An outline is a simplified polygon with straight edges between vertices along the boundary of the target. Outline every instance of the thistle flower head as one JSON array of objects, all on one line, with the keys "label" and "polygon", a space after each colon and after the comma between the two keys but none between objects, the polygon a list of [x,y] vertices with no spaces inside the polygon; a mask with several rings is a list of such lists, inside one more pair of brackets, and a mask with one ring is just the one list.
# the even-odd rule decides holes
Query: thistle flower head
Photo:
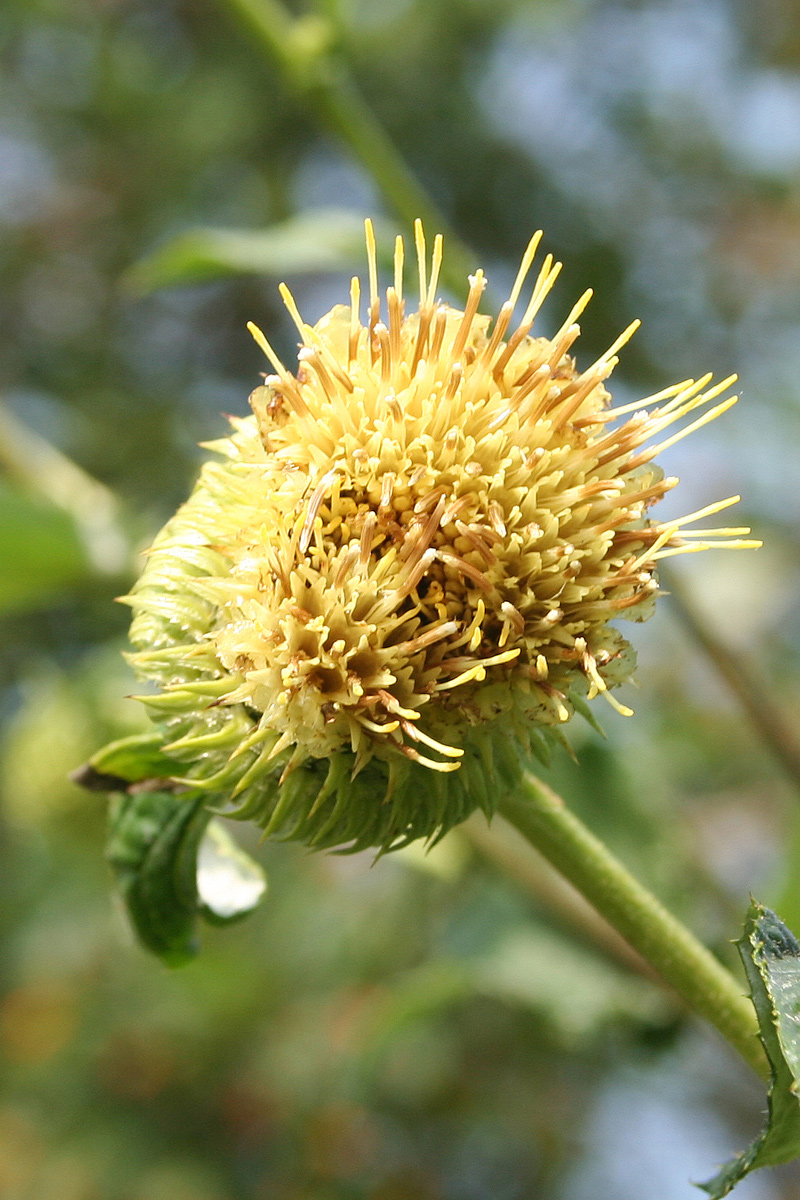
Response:
[{"label": "thistle flower head", "polygon": [[[233,434],[209,446],[222,458],[205,465],[192,496],[157,538],[131,596],[135,668],[161,690],[143,698],[164,729],[166,753],[187,765],[181,778],[273,832],[318,846],[393,848],[421,836],[436,837],[479,805],[491,812],[494,788],[512,785],[526,758],[598,693],[626,713],[610,691],[633,673],[633,651],[609,622],[649,617],[657,591],[655,568],[659,558],[716,545],[742,546],[744,530],[705,531],[698,540],[683,527],[734,502],[734,497],[666,525],[650,519],[648,509],[676,483],[652,463],[658,452],[729,408],[736,397],[718,400],[733,381],[687,380],[635,404],[614,408],[605,384],[636,322],[596,361],[580,371],[570,354],[590,292],[581,297],[551,339],[532,335],[533,322],[561,269],[547,255],[515,323],[540,236],[531,239],[510,296],[494,320],[480,311],[485,276],[475,272],[463,311],[436,298],[443,243],[437,236],[429,264],[421,225],[415,227],[419,302],[404,298],[404,242],[396,240],[393,285],[379,295],[374,237],[367,223],[369,286],[364,324],[359,279],[352,280],[349,306],[337,306],[313,327],[304,323],[286,286],[280,290],[301,337],[297,372],[287,370],[256,326],[249,327],[274,369],[251,395],[252,417],[232,420]],[[698,411],[673,434],[664,431]]]}]

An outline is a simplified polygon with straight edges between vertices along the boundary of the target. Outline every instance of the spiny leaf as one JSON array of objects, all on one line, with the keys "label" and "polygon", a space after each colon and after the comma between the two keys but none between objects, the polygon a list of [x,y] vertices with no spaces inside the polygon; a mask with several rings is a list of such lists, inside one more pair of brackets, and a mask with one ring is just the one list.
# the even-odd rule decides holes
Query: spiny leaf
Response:
[{"label": "spiny leaf", "polygon": [[800,1156],[800,1101],[797,1096],[800,1072],[800,942],[772,911],[754,901],[748,913],[743,935],[737,944],[743,961],[758,1019],[760,1035],[771,1066],[767,1124],[765,1130],[748,1149],[730,1162],[710,1181],[699,1186],[714,1200],[722,1200],[745,1175],[756,1168],[786,1163]]}]

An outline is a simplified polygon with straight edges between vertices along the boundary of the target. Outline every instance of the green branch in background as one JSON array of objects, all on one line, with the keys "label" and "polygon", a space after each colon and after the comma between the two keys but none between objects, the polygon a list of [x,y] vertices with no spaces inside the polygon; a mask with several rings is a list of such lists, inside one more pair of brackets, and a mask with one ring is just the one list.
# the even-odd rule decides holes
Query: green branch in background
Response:
[{"label": "green branch in background", "polygon": [[[364,258],[364,220],[351,210],[325,208],[306,210],[288,219],[257,230],[213,228],[194,228],[172,238],[138,261],[125,275],[124,284],[134,294],[143,295],[163,287],[199,282],[235,274],[271,275],[283,278],[311,273],[351,270],[361,266]],[[377,224],[381,245],[389,247],[393,241],[392,233],[379,220]],[[391,263],[388,254],[383,261]]]},{"label": "green branch in background", "polygon": [[767,1065],[756,1037],[757,1025],[751,1003],[742,994],[741,986],[719,961],[648,892],[545,784],[529,774],[518,795],[504,797],[497,806],[500,813],[574,885],[581,894],[624,936],[633,948],[673,987],[689,1007],[714,1025],[761,1078],[767,1078]]},{"label": "green branch in background", "polygon": [[453,230],[445,217],[416,178],[376,117],[357,89],[341,56],[335,49],[335,29],[321,14],[292,18],[278,0],[220,0],[247,28],[260,48],[277,64],[290,88],[302,98],[324,126],[346,146],[375,182],[391,210],[409,231],[418,217],[427,228],[443,233],[447,241],[448,253],[442,269],[442,281],[457,297],[464,294],[466,277],[474,268],[474,256]]},{"label": "green branch in background", "polygon": [[123,572],[130,565],[131,545],[120,519],[120,505],[113,492],[91,476],[49,442],[14,417],[4,406],[0,405],[0,469],[11,482],[29,493],[49,501],[71,517],[81,537],[91,565],[101,573],[115,575]]},{"label": "green branch in background", "polygon": [[132,567],[132,544],[124,523],[122,509],[115,495],[37,433],[30,429],[0,404],[0,611],[4,614],[46,605],[96,581],[123,578]]},{"label": "green branch in background", "polygon": [[527,894],[544,906],[557,922],[586,943],[601,951],[628,971],[643,976],[661,985],[663,980],[617,931],[536,849],[530,842],[506,821],[498,818],[488,822],[482,814],[475,813],[442,844],[448,846],[452,837],[462,835],[483,858],[497,867],[506,878],[514,880]]},{"label": "green branch in background", "polygon": [[764,745],[795,787],[800,791],[800,739],[787,720],[755,664],[742,653],[735,653],[718,635],[712,623],[705,619],[687,588],[677,574],[661,567],[662,580],[672,600],[672,610],[706,654],[730,690],[736,697]]}]

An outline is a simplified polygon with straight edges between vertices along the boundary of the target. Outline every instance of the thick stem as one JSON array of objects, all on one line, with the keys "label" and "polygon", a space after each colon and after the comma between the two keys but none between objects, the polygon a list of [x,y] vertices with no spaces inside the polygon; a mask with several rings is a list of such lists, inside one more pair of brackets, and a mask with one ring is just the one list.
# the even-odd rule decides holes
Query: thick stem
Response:
[{"label": "thick stem", "polygon": [[767,1063],[757,1036],[757,1022],[752,1004],[742,993],[741,985],[722,965],[609,851],[544,783],[528,775],[518,796],[503,798],[498,807],[500,813],[569,880],[697,1014],[710,1021],[763,1080],[769,1077]]}]

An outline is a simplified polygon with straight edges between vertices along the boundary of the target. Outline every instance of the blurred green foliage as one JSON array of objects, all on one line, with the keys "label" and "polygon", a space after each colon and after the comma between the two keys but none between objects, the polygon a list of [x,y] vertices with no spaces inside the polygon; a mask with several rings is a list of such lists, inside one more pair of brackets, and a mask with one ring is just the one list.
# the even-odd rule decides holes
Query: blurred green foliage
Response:
[{"label": "blurred green foliage", "polygon": [[[375,183],[321,126],[223,4],[208,0],[6,0],[0,12],[0,395],[13,424],[0,423],[0,659],[4,729],[0,746],[0,1195],[16,1200],[236,1200],[672,1200],[727,1154],[761,1100],[733,1101],[742,1084],[723,1047],[682,1022],[679,1011],[531,878],[527,892],[458,831],[440,860],[314,857],[234,831],[270,872],[270,893],[259,912],[234,929],[205,931],[202,958],[175,974],[141,954],[113,905],[104,861],[105,804],[71,785],[67,773],[104,742],[142,729],[121,650],[128,615],[112,601],[135,570],[134,555],[186,494],[200,457],[195,443],[219,435],[222,411],[240,414],[264,364],[244,327],[253,318],[290,362],[296,337],[275,290],[284,272],[310,321],[345,297],[355,229],[367,213],[395,228]],[[746,401],[723,422],[670,452],[685,511],[736,490],[766,547],[756,555],[699,562],[686,579],[735,653],[753,656],[787,718],[800,727],[796,454],[800,420],[800,20],[789,1],[648,3],[502,0],[321,0],[316,10],[334,23],[336,52],[407,161],[502,293],[534,228],[566,266],[542,328],[555,327],[580,289],[595,287],[579,354],[588,362],[638,313],[646,323],[622,364],[617,394],[653,389],[704,369],[741,371]],[[642,687],[632,722],[600,714],[610,740],[589,733],[554,765],[550,781],[637,872],[727,958],[751,889],[777,903],[791,924],[800,908],[797,798],[699,653],[669,616],[668,600],[651,628],[636,629]],[[789,1172],[742,1187],[742,1199],[795,1196],[798,1176]],[[633,1116],[624,1098],[642,1088]]]},{"label": "blurred green foliage", "polygon": [[4,485],[0,485],[0,554],[7,563],[13,563],[14,570],[6,570],[0,578],[0,610],[24,609],[42,604],[77,585],[89,573],[86,556],[78,534],[68,514],[45,501],[19,493]]}]

